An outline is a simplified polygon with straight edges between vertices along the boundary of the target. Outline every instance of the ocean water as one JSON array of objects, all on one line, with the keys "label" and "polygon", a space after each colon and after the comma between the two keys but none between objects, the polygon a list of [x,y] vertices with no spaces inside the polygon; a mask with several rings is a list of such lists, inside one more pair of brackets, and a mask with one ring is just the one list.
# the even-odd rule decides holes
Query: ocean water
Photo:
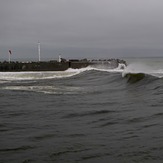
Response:
[{"label": "ocean water", "polygon": [[109,69],[106,67],[89,67],[81,69],[72,69],[62,72],[0,72],[0,163],[33,163],[37,162],[42,163],[44,162],[49,163],[53,162],[58,163],[106,163],[110,162],[119,163],[159,163],[163,162],[163,58],[150,58],[132,59],[127,59],[128,66],[124,69]]}]

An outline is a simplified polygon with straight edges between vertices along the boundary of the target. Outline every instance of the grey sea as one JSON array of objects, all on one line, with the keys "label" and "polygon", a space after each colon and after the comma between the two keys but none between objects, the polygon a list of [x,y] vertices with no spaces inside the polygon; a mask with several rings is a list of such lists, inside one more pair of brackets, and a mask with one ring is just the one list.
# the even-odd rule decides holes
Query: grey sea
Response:
[{"label": "grey sea", "polygon": [[146,58],[136,59],[126,59],[128,66],[124,69],[109,69],[106,67],[89,67],[81,69],[71,69],[61,72],[0,72],[0,163],[49,163],[53,162],[58,163],[106,163],[110,162],[119,163],[159,163],[163,162],[163,58]]}]

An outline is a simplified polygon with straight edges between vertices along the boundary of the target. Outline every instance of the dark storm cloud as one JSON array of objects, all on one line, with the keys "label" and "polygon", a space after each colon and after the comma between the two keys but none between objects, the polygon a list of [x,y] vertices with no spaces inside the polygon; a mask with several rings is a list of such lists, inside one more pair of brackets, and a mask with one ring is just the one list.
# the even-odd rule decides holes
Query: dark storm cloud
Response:
[{"label": "dark storm cloud", "polygon": [[63,53],[67,57],[86,57],[87,55],[90,57],[109,56],[113,55],[117,56],[148,55],[159,55],[163,54],[162,46],[163,42],[163,23],[162,19],[163,11],[163,0],[84,0],[10,0],[0,0],[0,56],[5,57],[9,48],[13,49],[15,54],[14,57],[25,57],[27,56],[32,57],[37,55],[37,40],[41,42],[42,53],[44,53],[44,57],[56,57],[58,53]]}]

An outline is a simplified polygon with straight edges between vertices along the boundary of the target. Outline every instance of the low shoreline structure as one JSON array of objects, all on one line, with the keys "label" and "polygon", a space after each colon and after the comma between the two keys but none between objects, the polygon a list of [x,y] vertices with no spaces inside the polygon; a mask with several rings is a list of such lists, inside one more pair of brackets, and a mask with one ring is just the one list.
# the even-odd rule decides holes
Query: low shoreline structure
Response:
[{"label": "low shoreline structure", "polygon": [[38,62],[17,62],[19,61],[13,62],[9,62],[3,61],[5,62],[0,62],[0,72],[13,72],[32,71],[64,71],[70,68],[75,69],[84,68],[90,66],[103,66],[107,67],[111,69],[116,68],[120,65],[118,64],[122,64],[126,65],[126,61],[118,59],[114,59],[98,60],[91,60],[83,59],[81,60],[71,59],[67,61],[67,60],[61,58],[61,60],[60,62],[55,60]]}]

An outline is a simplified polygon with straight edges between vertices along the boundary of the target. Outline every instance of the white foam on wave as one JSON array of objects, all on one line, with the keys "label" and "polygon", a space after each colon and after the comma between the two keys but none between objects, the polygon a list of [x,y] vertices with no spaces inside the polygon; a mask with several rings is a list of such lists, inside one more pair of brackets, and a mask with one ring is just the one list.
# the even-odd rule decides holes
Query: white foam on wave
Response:
[{"label": "white foam on wave", "polygon": [[68,72],[76,72],[78,74],[82,72],[94,70],[98,71],[109,72],[123,72],[126,67],[126,65],[124,64],[119,64],[117,68],[112,69],[107,67],[108,66],[104,66],[98,65],[94,66],[94,65],[86,67],[87,68],[74,69],[70,68],[67,70],[65,71]]},{"label": "white foam on wave", "polygon": [[87,71],[93,70],[94,68],[90,66],[87,67],[78,69],[77,67],[76,69],[70,68],[65,71],[66,72],[72,72],[76,74],[77,74]]},{"label": "white foam on wave", "polygon": [[95,66],[97,67],[89,66],[84,68],[76,69],[69,68],[68,70],[64,71],[43,71],[37,72],[33,71],[29,72],[0,72],[0,82],[2,83],[11,81],[15,81],[32,80],[48,79],[63,78],[70,77],[81,73],[87,71],[95,70],[97,71],[114,72],[121,72],[124,70],[121,68],[125,66],[123,64],[119,64],[119,66],[117,68],[113,69],[111,69],[107,67],[101,67]]}]

